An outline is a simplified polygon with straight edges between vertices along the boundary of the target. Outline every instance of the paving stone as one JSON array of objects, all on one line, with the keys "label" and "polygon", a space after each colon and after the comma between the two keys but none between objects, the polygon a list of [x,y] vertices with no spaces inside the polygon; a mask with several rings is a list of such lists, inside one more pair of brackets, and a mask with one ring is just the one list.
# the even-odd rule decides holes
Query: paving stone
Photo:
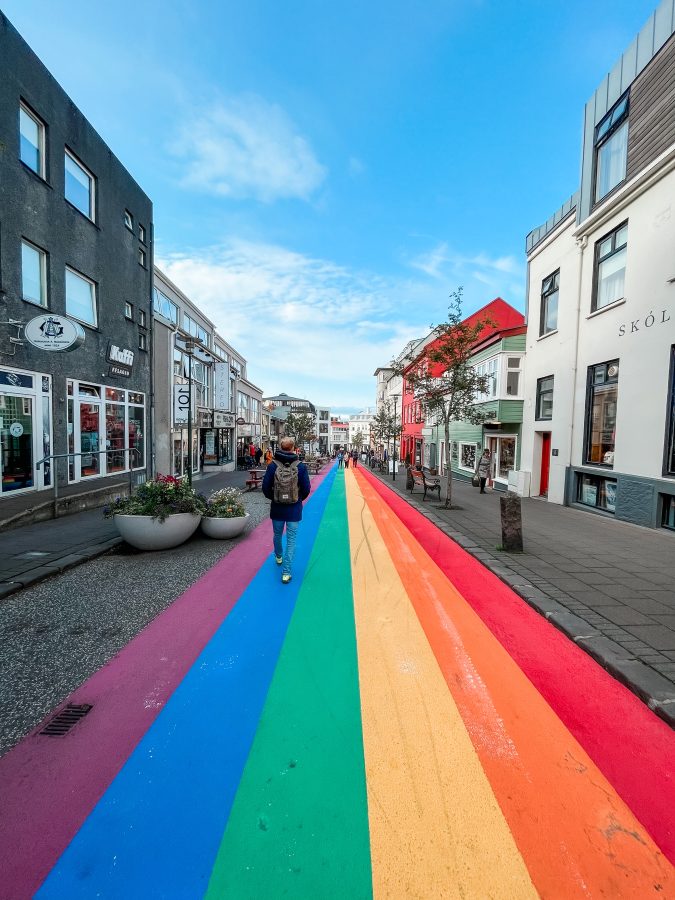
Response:
[{"label": "paving stone", "polygon": [[603,608],[602,614],[606,619],[619,625],[650,625],[654,624],[653,619],[648,618],[647,616],[640,612],[627,606],[609,606]]},{"label": "paving stone", "polygon": [[675,650],[675,632],[661,625],[650,625],[646,626],[630,626],[626,629],[636,637],[646,643],[651,647],[657,650]]},{"label": "paving stone", "polygon": [[573,639],[583,636],[591,636],[598,635],[597,629],[592,624],[568,611],[563,608],[563,612],[555,611],[546,617],[563,632]]},{"label": "paving stone", "polygon": [[606,660],[632,659],[633,655],[630,651],[611,639],[601,635],[579,638],[576,642],[588,652],[596,659],[601,660],[604,667]]}]

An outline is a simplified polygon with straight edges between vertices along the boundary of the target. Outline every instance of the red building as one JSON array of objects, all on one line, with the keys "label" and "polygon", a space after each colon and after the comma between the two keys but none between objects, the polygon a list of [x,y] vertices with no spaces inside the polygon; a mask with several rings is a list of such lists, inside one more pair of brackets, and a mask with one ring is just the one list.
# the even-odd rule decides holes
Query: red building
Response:
[{"label": "red building", "polygon": [[[434,346],[433,332],[414,349],[418,352],[404,372],[402,394],[402,424],[403,428],[400,447],[400,459],[421,467],[424,456],[423,417],[419,402],[415,400],[404,373],[416,365],[426,350]],[[524,321],[523,315],[499,297],[466,318],[464,322],[468,325],[476,324],[480,319],[489,318],[493,324],[485,326],[478,338],[476,344],[481,344],[494,334],[512,328],[516,328],[523,325]]]}]

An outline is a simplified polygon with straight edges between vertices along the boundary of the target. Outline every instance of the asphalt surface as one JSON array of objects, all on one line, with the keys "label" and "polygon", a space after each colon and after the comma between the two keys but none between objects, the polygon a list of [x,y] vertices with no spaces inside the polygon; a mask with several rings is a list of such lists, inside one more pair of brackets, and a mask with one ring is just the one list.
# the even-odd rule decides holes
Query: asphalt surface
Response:
[{"label": "asphalt surface", "polygon": [[[138,552],[119,542],[110,552],[7,596],[0,604],[0,755],[5,753],[85,680],[109,660],[204,573],[235,546],[237,541],[215,541],[201,536],[199,531],[190,541],[174,550],[148,553]],[[83,544],[90,540],[88,528],[103,523],[103,534],[114,535],[114,526],[102,518],[101,511],[90,512],[59,520],[65,530],[79,527]],[[245,494],[246,509],[251,514],[251,529],[269,515],[269,504],[259,491]],[[229,479],[219,476],[203,480],[197,487],[205,492],[222,487],[226,481],[236,481],[246,473],[232,473]],[[4,548],[10,535],[18,540],[25,529],[2,537]],[[54,530],[54,523],[48,522],[30,528]]]}]

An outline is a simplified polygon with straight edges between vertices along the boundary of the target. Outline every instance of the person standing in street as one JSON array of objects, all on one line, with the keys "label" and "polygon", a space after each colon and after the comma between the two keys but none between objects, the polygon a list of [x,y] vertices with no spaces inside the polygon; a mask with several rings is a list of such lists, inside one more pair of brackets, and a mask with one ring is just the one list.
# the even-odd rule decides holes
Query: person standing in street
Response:
[{"label": "person standing in street", "polygon": [[337,454],[338,468],[342,468],[343,466],[343,453],[341,449]]},{"label": "person standing in street", "polygon": [[355,447],[352,451],[352,461],[354,468],[356,468],[358,463],[358,458],[359,454],[357,449]]},{"label": "person standing in street", "polygon": [[347,449],[345,449],[344,458],[344,465],[346,469],[349,468],[350,459],[351,459],[350,451]]},{"label": "person standing in street", "polygon": [[489,449],[485,448],[481,456],[478,461],[476,468],[475,473],[479,480],[481,494],[486,493],[485,490],[486,481],[490,474],[491,462],[491,454]]},{"label": "person standing in street", "polygon": [[[273,544],[276,563],[282,567],[282,583],[286,584],[290,582],[292,577],[292,565],[294,557],[299,524],[302,519],[302,507],[311,490],[310,478],[306,465],[298,460],[293,437],[283,437],[279,447],[263,478],[262,491],[265,497],[271,501],[270,514],[273,526]],[[283,549],[282,538],[286,530],[286,547]]]},{"label": "person standing in street", "polygon": [[255,451],[255,458],[256,466],[260,466],[261,461],[263,454],[262,447],[258,446]]}]

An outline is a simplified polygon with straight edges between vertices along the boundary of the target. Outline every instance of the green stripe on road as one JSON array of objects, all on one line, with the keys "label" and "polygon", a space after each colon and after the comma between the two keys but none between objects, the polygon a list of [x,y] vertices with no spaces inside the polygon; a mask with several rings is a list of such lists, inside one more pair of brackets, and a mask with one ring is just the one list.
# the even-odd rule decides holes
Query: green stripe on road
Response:
[{"label": "green stripe on road", "polygon": [[[339,472],[332,488],[261,719],[217,857],[206,897],[211,898],[260,898],[264,897],[345,898],[356,900],[372,897],[368,820],[344,474]],[[302,541],[302,525],[297,538]]]}]

